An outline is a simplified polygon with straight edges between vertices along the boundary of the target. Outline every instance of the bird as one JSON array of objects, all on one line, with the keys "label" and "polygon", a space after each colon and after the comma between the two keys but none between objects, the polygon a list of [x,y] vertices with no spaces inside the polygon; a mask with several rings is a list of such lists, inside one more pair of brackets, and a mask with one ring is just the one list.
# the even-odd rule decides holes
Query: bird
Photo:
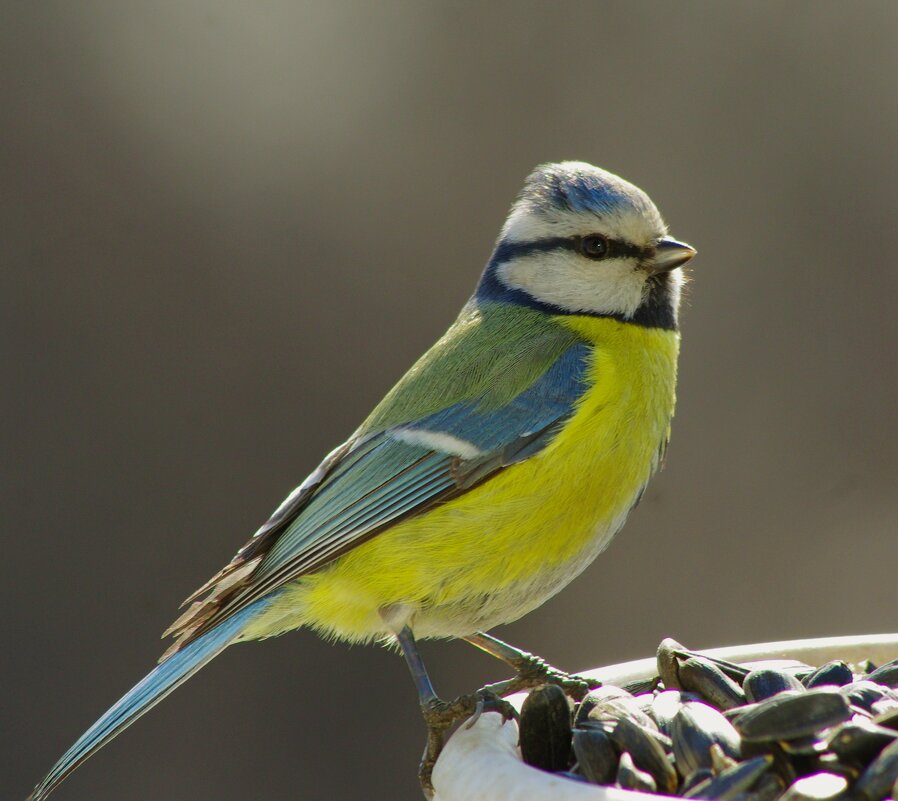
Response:
[{"label": "bird", "polygon": [[514,666],[518,678],[494,687],[499,695],[533,681],[577,682],[533,655],[497,640],[487,630],[516,620],[545,602],[584,570],[618,532],[664,459],[674,410],[679,342],[678,312],[687,263],[697,250],[671,237],[656,206],[642,189],[610,172],[581,161],[542,164],[531,172],[514,202],[472,295],[446,333],[412,366],[346,441],[330,452],[237,553],[231,561],[185,601],[186,610],[164,633],[175,638],[154,669],[103,714],[59,759],[28,798],[42,801],[78,766],[231,644],[271,637],[302,627],[350,643],[380,642],[399,648],[408,664],[429,729],[430,768],[449,720],[482,706],[497,694],[471,694],[456,704],[440,700],[429,678],[416,641],[429,638],[462,638]]}]

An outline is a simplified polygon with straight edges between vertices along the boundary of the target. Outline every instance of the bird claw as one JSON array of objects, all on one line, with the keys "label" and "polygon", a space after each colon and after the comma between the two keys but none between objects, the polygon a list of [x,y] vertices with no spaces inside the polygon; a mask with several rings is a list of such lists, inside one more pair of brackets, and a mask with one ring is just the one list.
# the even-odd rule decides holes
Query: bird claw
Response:
[{"label": "bird claw", "polygon": [[495,711],[500,712],[505,720],[518,717],[517,710],[508,702],[499,697],[496,693],[488,688],[482,688],[476,692],[460,696],[452,701],[446,701],[436,698],[422,706],[422,712],[429,729],[447,729],[460,720],[485,711]]},{"label": "bird claw", "polygon": [[518,711],[514,706],[487,688],[483,688],[475,692],[461,696],[449,702],[435,697],[422,706],[422,713],[428,730],[426,747],[419,768],[419,779],[426,798],[433,797],[432,771],[445,743],[445,733],[457,722],[468,719],[464,728],[468,729],[474,726],[484,712],[493,711],[502,715],[503,723],[511,719],[519,720]]},{"label": "bird claw", "polygon": [[519,712],[503,696],[551,683],[562,688],[567,695],[579,702],[590,690],[602,686],[599,681],[574,674],[568,674],[553,667],[538,656],[525,653],[513,665],[517,675],[511,680],[482,688],[476,692],[461,696],[449,702],[435,697],[422,704],[422,714],[428,729],[426,746],[419,768],[419,778],[425,798],[433,798],[432,771],[444,745],[446,732],[457,722],[467,719],[466,729],[473,727],[485,711],[494,711],[502,715],[503,723],[512,719],[519,720]]},{"label": "bird claw", "polygon": [[533,654],[525,653],[513,665],[517,674],[516,678],[511,681],[509,692],[518,692],[525,689],[530,689],[547,684],[553,684],[561,687],[568,696],[579,702],[591,690],[603,686],[600,681],[575,674],[570,674],[553,667],[541,658]]}]

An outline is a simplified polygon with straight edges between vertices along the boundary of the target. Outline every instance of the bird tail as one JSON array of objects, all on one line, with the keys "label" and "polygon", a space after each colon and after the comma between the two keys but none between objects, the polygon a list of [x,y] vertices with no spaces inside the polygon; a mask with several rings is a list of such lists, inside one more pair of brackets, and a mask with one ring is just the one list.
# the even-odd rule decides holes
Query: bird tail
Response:
[{"label": "bird tail", "polygon": [[37,785],[26,801],[42,801],[74,770],[103,746],[155,705],[217,655],[235,639],[248,622],[269,606],[270,599],[264,598],[241,610],[163,661],[103,714],[60,758],[41,782]]}]

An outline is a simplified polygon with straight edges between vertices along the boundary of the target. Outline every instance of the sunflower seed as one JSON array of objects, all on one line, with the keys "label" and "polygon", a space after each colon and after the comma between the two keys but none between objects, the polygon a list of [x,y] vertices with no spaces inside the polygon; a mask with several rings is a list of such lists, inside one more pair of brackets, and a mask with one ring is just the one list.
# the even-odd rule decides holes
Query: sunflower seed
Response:
[{"label": "sunflower seed", "polygon": [[842,722],[850,717],[851,713],[845,697],[839,693],[824,689],[813,689],[800,694],[783,693],[759,704],[756,708],[739,717],[733,724],[744,740],[775,741],[806,737]]},{"label": "sunflower seed", "polygon": [[648,773],[636,767],[633,759],[629,753],[625,752],[621,754],[621,756],[616,778],[618,787],[625,789],[654,793],[657,788],[653,777]]},{"label": "sunflower seed", "polygon": [[841,687],[839,691],[848,699],[850,704],[871,712],[875,703],[885,700],[895,700],[896,696],[890,688],[868,679],[862,679]]},{"label": "sunflower seed", "polygon": [[590,782],[598,784],[606,784],[612,782],[616,775],[618,764],[618,754],[607,734],[602,730],[594,728],[578,729],[573,732],[573,749],[580,771]]},{"label": "sunflower seed", "polygon": [[658,730],[656,724],[641,708],[639,702],[629,693],[619,688],[607,685],[590,692],[582,701],[575,714],[574,725],[578,726],[589,720],[599,721],[604,719],[611,720],[622,718],[630,718],[645,728]]},{"label": "sunflower seed", "polygon": [[678,770],[684,777],[699,769],[712,767],[711,747],[716,744],[721,748],[726,756],[737,759],[741,756],[740,737],[735,727],[715,709],[701,702],[689,702],[683,704],[671,723],[671,739]]},{"label": "sunflower seed", "polygon": [[898,732],[888,728],[880,726],[865,718],[857,717],[840,725],[832,731],[827,741],[827,748],[843,761],[866,765],[871,761],[888,745],[898,739]]},{"label": "sunflower seed", "polygon": [[782,796],[782,801],[826,801],[839,795],[846,790],[848,783],[844,777],[830,773],[822,772],[798,780],[789,787]]},{"label": "sunflower seed", "polygon": [[803,681],[804,686],[809,689],[814,687],[831,685],[836,686],[843,686],[854,681],[854,676],[849,666],[844,662],[840,660],[834,660],[825,664],[818,668],[806,677]]},{"label": "sunflower seed", "polygon": [[683,690],[679,680],[679,661],[676,654],[685,650],[681,644],[670,638],[665,638],[660,644],[657,650],[656,657],[659,675],[665,688],[669,690]]},{"label": "sunflower seed", "polygon": [[869,765],[861,775],[854,787],[855,792],[866,801],[880,801],[888,796],[898,777],[898,741],[885,748]]},{"label": "sunflower seed", "polygon": [[768,756],[761,756],[740,763],[717,776],[707,780],[692,788],[684,797],[706,799],[717,801],[732,801],[741,794],[749,790],[769,768],[773,760]]},{"label": "sunflower seed", "polygon": [[657,739],[639,725],[627,718],[619,718],[608,736],[620,751],[629,753],[637,767],[651,775],[657,787],[672,793],[678,785],[677,774],[664,749]]},{"label": "sunflower seed", "polygon": [[706,768],[702,768],[695,771],[685,778],[680,789],[680,795],[685,795],[695,787],[713,778],[715,774],[711,769]]},{"label": "sunflower seed", "polygon": [[691,657],[680,665],[679,672],[680,681],[686,690],[690,690],[720,709],[728,709],[746,704],[746,697],[741,687],[715,664],[709,660],[699,657]]},{"label": "sunflower seed", "polygon": [[793,675],[785,671],[769,668],[760,668],[750,672],[746,677],[743,684],[746,699],[750,702],[759,702],[785,691],[804,691],[804,685]]},{"label": "sunflower seed", "polygon": [[529,765],[549,771],[557,771],[567,769],[570,760],[571,748],[571,710],[569,702],[563,690],[555,685],[545,685],[530,692],[521,707],[520,746],[523,759]]}]

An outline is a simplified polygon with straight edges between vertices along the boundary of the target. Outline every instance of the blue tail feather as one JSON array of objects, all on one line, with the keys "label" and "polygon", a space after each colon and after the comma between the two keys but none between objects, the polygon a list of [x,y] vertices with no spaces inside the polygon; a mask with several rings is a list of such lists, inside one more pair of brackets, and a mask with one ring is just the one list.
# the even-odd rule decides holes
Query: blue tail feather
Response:
[{"label": "blue tail feather", "polygon": [[266,608],[271,602],[271,598],[263,598],[235,614],[161,663],[112,706],[66,751],[26,801],[41,801],[76,768],[104,745],[184,682],[231,643],[250,620]]}]

